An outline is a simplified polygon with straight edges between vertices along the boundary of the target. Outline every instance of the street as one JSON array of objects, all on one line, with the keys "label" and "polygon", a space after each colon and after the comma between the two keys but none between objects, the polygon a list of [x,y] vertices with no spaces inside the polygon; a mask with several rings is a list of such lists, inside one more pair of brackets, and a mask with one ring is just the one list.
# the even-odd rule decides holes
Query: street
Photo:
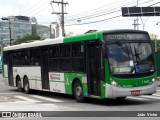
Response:
[{"label": "street", "polygon": [[[16,87],[5,86],[2,77],[2,75],[0,75],[0,111],[39,111],[43,111],[43,115],[48,116],[54,115],[53,113],[45,112],[44,111],[62,111],[62,113],[54,113],[58,115],[59,114],[63,114],[63,111],[159,111],[160,109],[160,87],[158,87],[157,92],[158,93],[151,95],[153,96],[147,96],[128,97],[124,100],[120,101],[107,99],[106,100],[88,99],[87,99],[85,103],[77,103],[72,96],[68,95],[52,93],[36,91],[33,91],[32,94],[27,94],[20,92],[18,92]],[[65,113],[64,116],[68,116]]]}]

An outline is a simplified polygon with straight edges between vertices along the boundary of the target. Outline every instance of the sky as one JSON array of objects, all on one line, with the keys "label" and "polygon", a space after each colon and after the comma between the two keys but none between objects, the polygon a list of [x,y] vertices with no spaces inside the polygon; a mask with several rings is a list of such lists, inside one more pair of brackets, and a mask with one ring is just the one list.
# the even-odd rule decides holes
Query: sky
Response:
[{"label": "sky", "polygon": [[[68,2],[64,9],[67,14],[65,14],[65,31],[68,32],[72,32],[76,34],[80,34],[85,32],[89,30],[104,30],[125,29],[134,29],[133,22],[134,24],[134,19],[138,19],[135,17],[122,17],[121,8],[122,7],[130,7],[137,6],[137,0],[64,0],[64,2]],[[37,20],[39,24],[49,25],[52,22],[59,22],[59,16],[54,14],[50,14],[53,12],[60,12],[61,10],[61,5],[55,4],[57,3],[50,4],[52,0],[0,0],[0,17],[3,17],[20,15],[32,17],[36,17]],[[160,16],[155,16],[157,17],[139,17],[139,30],[144,30],[157,35],[160,39],[160,22],[157,26],[156,23],[160,21]],[[146,7],[152,5],[157,7],[160,6],[160,1],[158,0],[138,0],[138,7]],[[61,1],[59,0],[53,0],[56,1]]]}]

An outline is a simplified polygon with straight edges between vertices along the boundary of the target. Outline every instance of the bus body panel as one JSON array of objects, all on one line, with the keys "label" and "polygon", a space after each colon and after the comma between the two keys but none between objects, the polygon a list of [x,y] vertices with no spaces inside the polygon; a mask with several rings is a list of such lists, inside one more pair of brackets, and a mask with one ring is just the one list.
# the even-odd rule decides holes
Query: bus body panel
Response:
[{"label": "bus body panel", "polygon": [[3,77],[6,85],[9,85],[8,76],[7,72],[8,74],[8,65],[4,65],[4,73],[3,71],[4,76]]},{"label": "bus body panel", "polygon": [[134,91],[139,90],[140,92],[139,96],[140,95],[146,95],[156,93],[157,87],[157,85],[155,81],[153,84],[141,87],[134,87],[128,88],[116,87],[109,84],[106,84],[106,98],[114,98],[121,97],[132,96],[131,91]]},{"label": "bus body panel", "polygon": [[95,32],[97,33],[92,33],[80,35],[74,36],[65,37],[64,39],[64,43],[75,42],[81,41],[94,40],[98,39],[103,40],[102,32]]},{"label": "bus body panel", "polygon": [[42,90],[41,75],[41,71],[40,67],[36,66],[38,67],[13,67],[13,74],[14,82],[14,86],[16,86],[16,77],[19,76],[21,80],[22,86],[23,88],[23,80],[25,76],[27,77],[29,81],[30,89]]},{"label": "bus body panel", "polygon": [[144,77],[138,78],[118,78],[112,77],[109,79],[113,80],[118,83],[121,87],[125,88],[132,87],[138,87],[145,86],[149,85],[152,81],[152,79],[154,79],[156,75],[154,74],[151,76]]},{"label": "bus body panel", "polygon": [[65,88],[65,84],[64,73],[50,72],[49,73],[49,79],[50,87],[50,91],[60,93],[66,93]]}]

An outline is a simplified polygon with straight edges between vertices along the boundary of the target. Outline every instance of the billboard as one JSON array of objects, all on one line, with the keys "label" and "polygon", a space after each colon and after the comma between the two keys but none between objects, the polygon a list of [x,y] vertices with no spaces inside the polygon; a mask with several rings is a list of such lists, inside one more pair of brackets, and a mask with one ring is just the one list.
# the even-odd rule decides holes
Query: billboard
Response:
[{"label": "billboard", "polygon": [[132,17],[137,16],[160,16],[160,7],[122,7],[122,16],[125,17],[131,17],[134,16]]}]

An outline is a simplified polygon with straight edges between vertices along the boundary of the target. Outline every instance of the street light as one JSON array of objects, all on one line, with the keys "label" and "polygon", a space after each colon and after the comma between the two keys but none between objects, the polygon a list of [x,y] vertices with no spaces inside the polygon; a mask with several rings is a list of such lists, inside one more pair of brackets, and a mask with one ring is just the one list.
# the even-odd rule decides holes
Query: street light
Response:
[{"label": "street light", "polygon": [[3,17],[0,19],[4,20],[8,20],[9,22],[9,27],[10,39],[10,47],[11,45],[11,25],[10,18]]}]

